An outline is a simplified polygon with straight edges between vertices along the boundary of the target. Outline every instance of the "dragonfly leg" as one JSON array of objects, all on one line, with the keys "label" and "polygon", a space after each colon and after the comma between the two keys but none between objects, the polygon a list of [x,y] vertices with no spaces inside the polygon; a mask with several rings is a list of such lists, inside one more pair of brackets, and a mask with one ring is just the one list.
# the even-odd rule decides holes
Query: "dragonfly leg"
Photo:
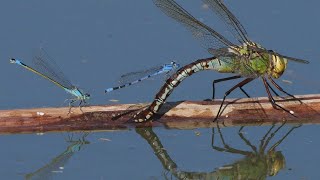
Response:
[{"label": "dragonfly leg", "polygon": [[256,153],[257,153],[257,148],[253,145],[252,144],[244,135],[241,131],[241,128],[242,130],[244,126],[243,126],[239,129],[238,134],[239,136],[245,143],[247,145]]},{"label": "dragonfly leg", "polygon": [[263,137],[260,141],[260,143],[259,148],[261,153],[261,151],[265,143],[265,141],[268,136],[275,126],[275,123],[272,124],[272,125]]},{"label": "dragonfly leg", "polygon": [[245,126],[241,126],[238,131],[238,133],[242,133],[242,129],[243,130]]},{"label": "dragonfly leg", "polygon": [[246,78],[246,79],[237,84],[226,92],[222,101],[220,107],[216,116],[214,120],[213,121],[213,122],[217,120],[220,116],[222,112],[221,111],[222,108],[225,100],[228,95],[237,88],[240,87],[244,86],[245,85],[255,79],[253,78]]},{"label": "dragonfly leg", "polygon": [[246,98],[250,98],[250,94],[249,96],[248,93],[242,88],[244,87],[239,87],[242,92],[248,97]]},{"label": "dragonfly leg", "polygon": [[[237,76],[233,76],[225,78],[219,79],[214,80],[212,84],[213,90],[212,96],[212,100],[216,99],[215,98],[215,83],[226,81],[240,78],[242,77],[238,75]],[[241,89],[244,93],[246,91],[243,91],[242,87]],[[246,95],[248,94],[246,93],[245,93]]]},{"label": "dragonfly leg", "polygon": [[267,84],[268,86],[271,90],[276,96],[281,97],[279,95],[272,87],[268,82]]},{"label": "dragonfly leg", "polygon": [[286,121],[284,121],[276,130],[272,132],[261,148],[260,151],[260,152],[264,153],[269,143],[274,137],[277,133],[286,123]]},{"label": "dragonfly leg", "polygon": [[272,96],[270,92],[268,83],[265,78],[266,77],[262,77],[263,82],[268,95],[269,100],[273,107],[278,110],[278,108],[279,108],[290,114],[295,117],[296,117],[295,115],[288,110],[277,104],[273,97]]},{"label": "dragonfly leg", "polygon": [[299,101],[301,105],[302,103],[302,101],[301,100],[296,98],[296,97],[291,94],[290,94],[284,90],[283,91],[283,87],[282,89],[270,76],[269,79],[274,86],[280,91],[291,97],[295,100]]},{"label": "dragonfly leg", "polygon": [[84,100],[80,100],[79,105],[80,110],[83,114],[84,113],[82,109],[83,105],[82,107],[82,103],[85,104],[85,101]]},{"label": "dragonfly leg", "polygon": [[221,147],[214,145],[214,127],[212,130],[212,142],[211,146],[214,150],[222,152],[229,152],[229,153],[245,155],[246,156],[252,154],[250,151],[246,151],[234,148],[228,145],[225,141],[220,128],[219,124],[217,124],[217,127],[220,139],[223,145],[223,147]]},{"label": "dragonfly leg", "polygon": [[68,116],[71,112],[72,104],[73,103],[77,100],[73,99],[70,99],[69,106]]},{"label": "dragonfly leg", "polygon": [[83,101],[83,106],[87,107],[92,108],[90,105],[90,103],[85,100],[81,100]]},{"label": "dragonfly leg", "polygon": [[273,151],[274,151],[274,149],[282,143],[282,142],[293,130],[302,126],[302,124],[301,124],[297,126],[293,126],[285,135],[272,146],[269,148],[268,152]]}]

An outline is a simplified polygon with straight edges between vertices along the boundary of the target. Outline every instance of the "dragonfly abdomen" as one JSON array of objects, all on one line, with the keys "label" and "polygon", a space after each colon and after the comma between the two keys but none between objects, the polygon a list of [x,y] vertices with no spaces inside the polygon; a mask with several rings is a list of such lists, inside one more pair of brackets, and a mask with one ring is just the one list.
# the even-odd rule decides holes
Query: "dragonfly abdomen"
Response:
[{"label": "dragonfly abdomen", "polygon": [[225,65],[226,62],[224,61],[219,62],[218,58],[212,57],[214,58],[201,59],[194,62],[181,68],[171,77],[167,80],[160,90],[156,95],[154,100],[149,107],[143,110],[134,116],[134,120],[137,122],[141,122],[149,120],[155,114],[156,114],[165,102],[174,89],[176,87],[185,79],[195,73],[199,71],[206,70],[212,70],[224,72],[233,72],[233,69]]}]

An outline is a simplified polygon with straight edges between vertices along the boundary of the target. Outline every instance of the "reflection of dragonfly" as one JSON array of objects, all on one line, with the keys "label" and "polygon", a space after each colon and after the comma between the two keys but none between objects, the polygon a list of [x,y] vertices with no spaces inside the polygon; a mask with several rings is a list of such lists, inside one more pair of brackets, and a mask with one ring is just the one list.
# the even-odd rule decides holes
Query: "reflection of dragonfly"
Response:
[{"label": "reflection of dragonfly", "polygon": [[223,147],[219,147],[214,145],[214,130],[213,128],[212,143],[212,148],[218,151],[223,152],[228,152],[228,153],[244,155],[245,158],[236,162],[235,163],[218,168],[217,173],[221,177],[217,179],[223,179],[227,178],[234,179],[264,179],[268,176],[275,176],[279,171],[285,167],[285,158],[281,152],[275,150],[292,131],[297,128],[301,127],[301,125],[292,127],[282,138],[275,143],[268,149],[267,148],[269,143],[278,131],[284,126],[285,122],[272,132],[276,125],[272,125],[270,128],[260,141],[259,148],[251,144],[249,140],[245,138],[242,132],[243,126],[239,129],[239,136],[252,151],[242,150],[234,148],[226,144],[223,136],[220,129],[219,124],[217,128]]},{"label": "reflection of dragonfly", "polygon": [[222,73],[233,73],[236,75],[213,81],[213,98],[214,100],[215,83],[241,78],[246,78],[225,93],[223,100],[216,116],[215,121],[221,114],[221,110],[225,99],[233,90],[240,88],[247,96],[247,93],[241,88],[246,84],[257,78],[261,78],[263,82],[267,92],[269,100],[274,108],[283,110],[289,113],[293,114],[292,112],[278,105],[272,96],[270,89],[277,95],[267,80],[280,91],[294,98],[295,97],[285,91],[277,84],[272,80],[279,78],[286,69],[288,60],[301,63],[309,63],[308,61],[282,55],[271,50],[267,50],[258,44],[250,41],[244,28],[239,21],[227,8],[220,0],[202,0],[214,13],[222,19],[235,37],[242,45],[235,45],[224,37],[208,26],[196,19],[178,4],[172,0],[154,0],[154,2],[165,14],[179,22],[192,32],[193,36],[200,40],[203,44],[214,57],[198,60],[181,68],[170,78],[166,82],[157,94],[154,101],[148,108],[137,114],[134,118],[136,122],[140,122],[148,120],[158,111],[176,86],[177,86],[187,77],[199,71],[208,70],[213,70]]},{"label": "reflection of dragonfly", "polygon": [[242,155],[244,156],[244,158],[233,163],[216,169],[210,172],[188,171],[181,170],[185,167],[180,167],[169,154],[171,153],[166,150],[171,149],[164,147],[160,139],[152,129],[153,128],[136,128],[136,132],[144,138],[150,146],[162,165],[169,174],[166,173],[165,176],[172,174],[174,176],[178,179],[249,179],[264,179],[268,176],[275,176],[285,165],[285,158],[281,152],[275,150],[293,130],[301,126],[292,127],[281,139],[276,142],[268,149],[268,145],[273,138],[285,124],[285,122],[274,131],[275,125],[272,125],[270,128],[262,138],[260,142],[259,149],[253,145],[249,140],[245,138],[241,131],[245,127],[241,127],[239,131],[239,135],[244,142],[252,149],[252,151],[248,151],[236,149],[226,144],[219,126],[217,128],[224,147],[219,147],[214,144],[214,128],[213,130],[211,147],[220,152],[227,152]]},{"label": "reflection of dragonfly", "polygon": [[127,73],[127,74],[122,75],[120,80],[118,81],[123,84],[122,85],[115,87],[106,89],[105,92],[105,93],[113,91],[119,89],[127,87],[140,82],[154,76],[164,73],[168,74],[176,69],[180,67],[180,65],[173,61],[169,64],[165,64],[160,66],[153,67],[149,69],[141,71]]},{"label": "reflection of dragonfly", "polygon": [[41,47],[40,52],[37,56],[35,56],[33,60],[34,64],[34,68],[27,65],[21,61],[17,59],[12,58],[10,59],[10,63],[14,63],[19,65],[49,80],[58,86],[62,88],[67,92],[75,96],[77,98],[71,99],[70,98],[69,107],[70,105],[69,114],[71,109],[71,104],[76,101],[80,101],[79,106],[80,106],[80,108],[82,103],[86,103],[85,99],[86,100],[90,98],[90,96],[88,93],[84,93],[70,82],[58,67],[54,61],[47,53],[43,48],[42,49]]}]

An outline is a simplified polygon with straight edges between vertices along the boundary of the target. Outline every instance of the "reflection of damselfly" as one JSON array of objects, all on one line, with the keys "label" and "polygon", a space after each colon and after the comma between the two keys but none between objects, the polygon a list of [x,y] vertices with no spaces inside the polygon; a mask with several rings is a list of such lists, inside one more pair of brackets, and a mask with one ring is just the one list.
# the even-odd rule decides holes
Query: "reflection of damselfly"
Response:
[{"label": "reflection of damselfly", "polygon": [[25,175],[25,179],[27,180],[44,179],[53,179],[57,172],[64,172],[64,167],[69,163],[70,159],[84,147],[90,144],[90,142],[85,138],[90,134],[86,132],[78,139],[73,139],[73,132],[70,138],[70,135],[68,141],[67,139],[68,146],[64,151],[57,156],[53,158],[52,159],[49,163],[34,171]]},{"label": "reflection of damselfly", "polygon": [[127,87],[140,82],[147,79],[152,77],[163,73],[168,74],[173,71],[180,67],[180,65],[173,61],[169,64],[165,64],[160,66],[153,67],[149,69],[140,71],[132,72],[122,75],[119,81],[122,85],[110,88],[105,89],[105,93],[113,91],[119,89]]},{"label": "reflection of damselfly", "polygon": [[59,67],[58,67],[54,61],[47,53],[43,48],[40,48],[40,51],[33,59],[34,66],[32,67],[29,66],[17,59],[12,58],[10,59],[10,63],[14,63],[19,65],[47,79],[63,89],[67,92],[76,97],[72,99],[70,99],[69,106],[70,107],[69,112],[70,114],[72,102],[73,103],[77,101],[80,101],[79,105],[81,109],[81,107],[82,103],[86,104],[86,100],[90,98],[90,94],[86,93],[83,93],[78,87],[74,86],[62,72]]}]

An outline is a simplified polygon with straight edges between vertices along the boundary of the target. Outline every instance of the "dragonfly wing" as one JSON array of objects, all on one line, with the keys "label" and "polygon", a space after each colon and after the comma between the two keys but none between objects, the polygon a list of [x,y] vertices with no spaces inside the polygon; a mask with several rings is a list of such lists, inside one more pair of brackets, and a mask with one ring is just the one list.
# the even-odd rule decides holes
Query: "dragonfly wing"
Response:
[{"label": "dragonfly wing", "polygon": [[126,84],[145,77],[153,74],[162,70],[163,68],[163,66],[155,66],[157,67],[153,67],[145,70],[138,71],[127,73],[121,76],[119,80],[119,83],[122,84]]},{"label": "dragonfly wing", "polygon": [[253,50],[258,51],[256,52],[261,52],[270,54],[282,57],[283,58],[287,58],[285,59],[300,63],[309,64],[309,61],[303,59],[297,58],[292,57],[280,54],[271,50],[268,50],[255,47],[249,47]]},{"label": "dragonfly wing", "polygon": [[250,41],[247,36],[247,33],[245,29],[237,18],[233,15],[231,11],[230,12],[226,6],[225,6],[221,0],[202,0],[215,14],[219,16],[222,21],[226,24],[229,30],[233,35],[241,44],[245,43],[250,42]]},{"label": "dragonfly wing", "polygon": [[182,24],[188,29],[191,31],[194,37],[200,40],[203,46],[208,49],[211,48],[218,49],[220,48],[234,46],[233,44],[221,35],[208,26],[204,24],[195,18],[173,0],[154,0],[155,5],[161,9],[166,15],[172,18]]},{"label": "dragonfly wing", "polygon": [[34,64],[35,66],[34,68],[40,73],[64,87],[68,89],[73,89],[74,87],[72,84],[60,69],[53,59],[49,56],[47,52],[42,48],[41,47],[39,51],[37,54],[33,59]]},{"label": "dragonfly wing", "polygon": [[231,52],[229,52],[228,48],[223,48],[217,49],[209,48],[208,51],[209,53],[217,57],[226,56],[226,57],[230,57],[235,56],[235,54]]},{"label": "dragonfly wing", "polygon": [[276,53],[275,54],[275,55],[285,58],[292,61],[300,63],[309,64],[309,61],[302,59],[291,57],[283,55]]}]

